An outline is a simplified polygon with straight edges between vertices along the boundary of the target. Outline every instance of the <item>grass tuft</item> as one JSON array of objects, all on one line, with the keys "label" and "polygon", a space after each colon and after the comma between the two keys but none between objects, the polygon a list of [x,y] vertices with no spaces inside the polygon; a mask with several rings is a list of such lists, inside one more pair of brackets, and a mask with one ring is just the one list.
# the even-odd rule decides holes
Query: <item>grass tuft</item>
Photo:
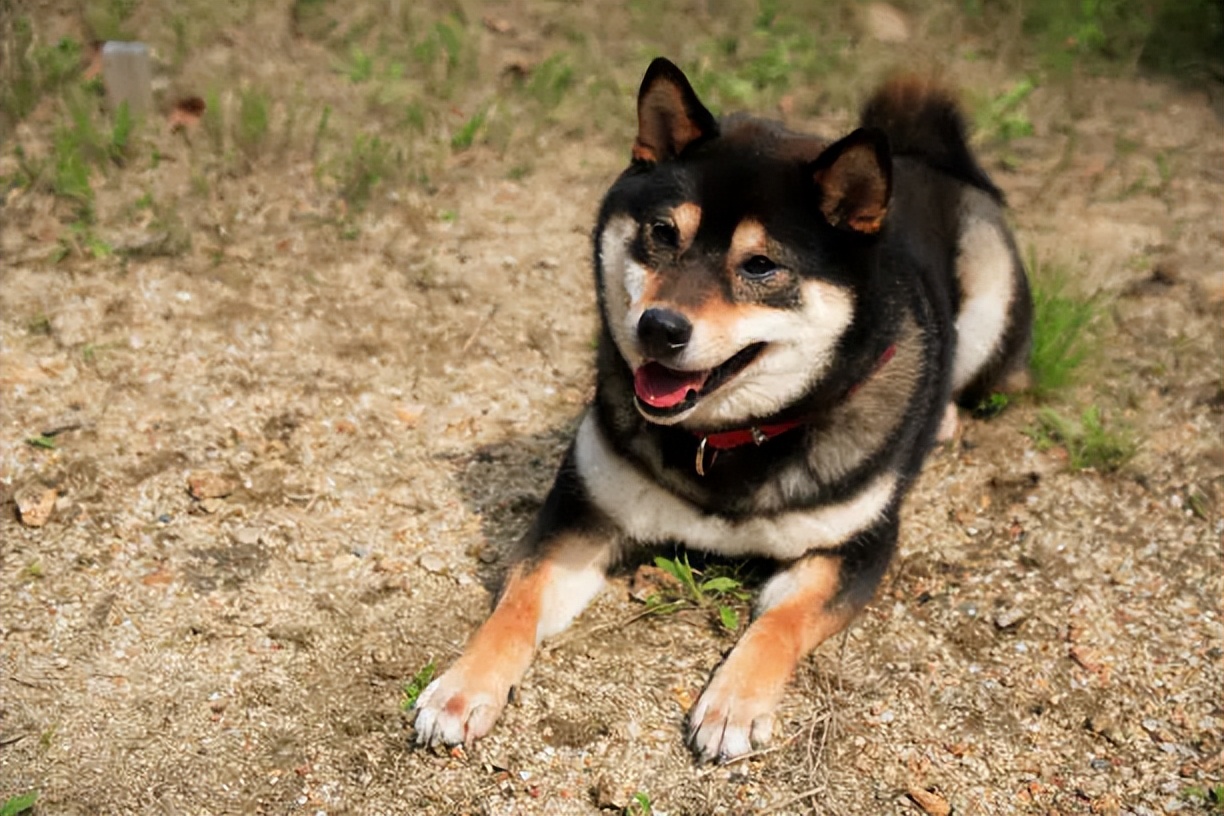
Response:
[{"label": "grass tuft", "polygon": [[1098,349],[1098,339],[1093,331],[1101,313],[1100,298],[1080,295],[1074,291],[1069,271],[1064,267],[1041,262],[1030,256],[1029,267],[1034,305],[1034,313],[1030,365],[1033,381],[1032,389],[1035,396],[1043,398],[1069,386],[1080,369]]},{"label": "grass tuft", "polygon": [[1131,429],[1126,428],[1108,429],[1097,406],[1086,408],[1078,420],[1069,418],[1051,408],[1042,408],[1037,415],[1037,424],[1026,431],[1042,451],[1060,445],[1067,451],[1069,467],[1073,470],[1093,469],[1099,472],[1113,472],[1125,465],[1136,453],[1138,446]]}]

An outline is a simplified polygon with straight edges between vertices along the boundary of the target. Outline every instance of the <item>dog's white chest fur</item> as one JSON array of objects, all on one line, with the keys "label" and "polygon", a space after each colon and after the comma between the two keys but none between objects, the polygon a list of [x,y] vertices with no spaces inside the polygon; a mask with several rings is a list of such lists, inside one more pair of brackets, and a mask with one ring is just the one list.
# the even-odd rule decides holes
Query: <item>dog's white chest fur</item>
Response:
[{"label": "dog's white chest fur", "polygon": [[787,512],[735,521],[706,513],[664,489],[615,452],[607,442],[594,417],[589,413],[580,425],[575,444],[575,457],[578,470],[593,503],[616,523],[628,538],[643,543],[679,542],[696,549],[731,556],[758,555],[784,560],[795,559],[813,550],[836,547],[875,523],[891,502],[897,482],[894,472],[884,471],[849,500],[808,510]]}]

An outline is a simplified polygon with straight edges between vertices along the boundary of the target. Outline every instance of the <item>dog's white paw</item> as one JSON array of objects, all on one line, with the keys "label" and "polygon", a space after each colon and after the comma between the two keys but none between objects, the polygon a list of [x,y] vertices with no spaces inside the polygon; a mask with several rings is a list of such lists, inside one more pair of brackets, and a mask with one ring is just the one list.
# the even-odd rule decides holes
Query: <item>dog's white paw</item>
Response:
[{"label": "dog's white paw", "polygon": [[730,761],[768,743],[772,737],[773,725],[773,711],[777,702],[772,695],[753,688],[751,682],[737,677],[724,666],[715,675],[690,713],[689,738],[692,749],[700,761]]},{"label": "dog's white paw", "polygon": [[470,744],[489,733],[506,704],[510,689],[495,678],[472,676],[460,666],[456,665],[428,685],[416,701],[414,726],[416,733],[416,742],[422,746]]}]

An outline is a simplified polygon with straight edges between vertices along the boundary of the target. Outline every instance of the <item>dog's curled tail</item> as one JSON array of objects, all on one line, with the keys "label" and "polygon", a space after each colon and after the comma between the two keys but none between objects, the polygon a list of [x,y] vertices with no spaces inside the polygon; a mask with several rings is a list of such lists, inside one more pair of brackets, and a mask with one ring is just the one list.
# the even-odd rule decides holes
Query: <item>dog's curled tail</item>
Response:
[{"label": "dog's curled tail", "polygon": [[932,167],[985,191],[1002,204],[1005,198],[978,163],[968,145],[965,121],[959,105],[950,93],[931,80],[911,75],[898,75],[888,80],[864,105],[861,115],[861,126],[880,129],[886,134],[893,154],[918,159]]}]

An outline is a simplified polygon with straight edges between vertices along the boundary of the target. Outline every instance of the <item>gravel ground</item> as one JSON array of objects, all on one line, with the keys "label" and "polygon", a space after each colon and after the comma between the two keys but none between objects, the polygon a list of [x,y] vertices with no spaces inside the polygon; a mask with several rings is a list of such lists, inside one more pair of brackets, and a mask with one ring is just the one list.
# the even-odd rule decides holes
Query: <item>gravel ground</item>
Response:
[{"label": "gravel ground", "polygon": [[[202,204],[191,249],[168,257],[47,260],[63,228],[49,195],[10,190],[0,213],[0,794],[40,791],[39,813],[592,814],[648,794],[657,814],[758,813],[1154,814],[1207,812],[1192,790],[1224,783],[1222,576],[1224,285],[1220,119],[1205,94],[1154,81],[1100,79],[1034,94],[1035,135],[1014,141],[1008,171],[989,162],[1012,202],[1020,240],[1040,257],[1065,264],[1105,303],[1107,343],[1065,405],[1096,405],[1140,439],[1139,453],[1117,473],[1071,472],[1064,450],[1039,451],[1025,434],[1038,410],[1026,402],[990,422],[968,420],[961,440],[935,453],[907,505],[900,555],[877,600],[850,631],[806,661],[782,706],[775,746],[732,766],[696,767],[680,741],[684,713],[733,639],[700,610],[646,618],[621,575],[563,639],[545,648],[492,736],[468,753],[414,750],[401,687],[427,661],[451,661],[488,607],[501,553],[529,523],[591,387],[594,316],[587,237],[599,198],[627,152],[551,136],[546,167],[509,181],[496,154],[474,149],[425,193],[370,215],[354,241],[318,225],[328,203],[305,164],[222,181]],[[98,191],[99,220],[117,245],[150,228],[122,215],[133,190],[189,185],[192,146],[165,134],[161,168],[134,170]],[[835,130],[851,116],[840,109],[796,124]],[[53,450],[27,443],[40,433],[53,437]]]}]

